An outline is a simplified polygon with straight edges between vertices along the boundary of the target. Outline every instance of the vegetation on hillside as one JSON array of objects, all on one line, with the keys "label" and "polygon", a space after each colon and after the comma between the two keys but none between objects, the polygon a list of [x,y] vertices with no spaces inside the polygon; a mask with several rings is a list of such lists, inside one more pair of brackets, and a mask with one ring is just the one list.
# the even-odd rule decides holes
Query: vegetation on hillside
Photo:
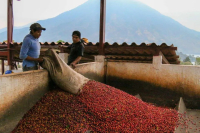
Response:
[{"label": "vegetation on hillside", "polygon": [[183,65],[194,65],[190,62],[192,61],[190,59],[188,55],[180,64]]}]

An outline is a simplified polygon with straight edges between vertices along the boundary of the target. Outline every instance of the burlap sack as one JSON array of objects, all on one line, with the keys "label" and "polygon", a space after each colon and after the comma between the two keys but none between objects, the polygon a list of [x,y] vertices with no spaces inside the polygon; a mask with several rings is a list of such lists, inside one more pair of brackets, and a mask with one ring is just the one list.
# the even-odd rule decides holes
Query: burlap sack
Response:
[{"label": "burlap sack", "polygon": [[45,54],[43,63],[39,64],[45,69],[48,70],[49,74],[52,79],[56,84],[56,85],[60,87],[60,89],[61,89],[65,90],[74,94],[77,94],[81,92],[81,90],[85,83],[86,83],[90,80],[89,79],[80,74],[75,71],[70,67],[60,58],[56,52],[50,49],[46,51]]}]

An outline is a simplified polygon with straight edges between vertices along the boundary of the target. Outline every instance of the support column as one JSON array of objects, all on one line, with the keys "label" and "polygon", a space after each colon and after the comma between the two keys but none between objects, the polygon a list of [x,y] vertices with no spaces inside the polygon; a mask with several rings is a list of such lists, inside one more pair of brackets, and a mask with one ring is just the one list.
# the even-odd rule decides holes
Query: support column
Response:
[{"label": "support column", "polygon": [[162,63],[162,56],[160,55],[158,56],[153,56],[153,64],[156,65],[161,65]]},{"label": "support column", "polygon": [[153,56],[153,65],[155,69],[160,69],[160,67],[162,64],[162,56],[160,55],[156,56]]},{"label": "support column", "polygon": [[12,43],[13,28],[13,0],[7,0],[7,46],[8,54],[7,58],[8,62],[8,69],[11,70],[11,61],[10,46],[11,41]]},{"label": "support column", "polygon": [[105,56],[101,55],[97,55],[96,57],[95,55],[95,62],[102,63],[103,63],[104,67],[104,73],[103,76],[104,74],[103,78],[104,76],[104,81],[103,81],[106,85],[107,79],[107,61],[105,60]]},{"label": "support column", "polygon": [[95,62],[105,62],[105,56],[101,55],[97,55],[96,57],[95,55]]},{"label": "support column", "polygon": [[1,62],[2,66],[1,65],[2,71],[2,76],[4,73],[4,60],[2,58]]},{"label": "support column", "polygon": [[105,24],[106,20],[105,22],[106,16],[106,0],[100,0],[100,26],[99,41],[99,55],[104,55],[105,53],[104,49],[105,37]]}]

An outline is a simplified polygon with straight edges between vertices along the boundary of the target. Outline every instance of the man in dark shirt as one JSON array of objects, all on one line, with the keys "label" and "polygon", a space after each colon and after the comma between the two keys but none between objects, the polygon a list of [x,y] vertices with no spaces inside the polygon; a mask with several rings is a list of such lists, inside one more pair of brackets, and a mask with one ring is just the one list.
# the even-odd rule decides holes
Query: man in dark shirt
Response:
[{"label": "man in dark shirt", "polygon": [[73,70],[75,68],[77,63],[79,63],[79,62],[81,59],[83,55],[84,51],[84,46],[82,42],[81,41],[81,33],[79,31],[75,31],[72,33],[72,37],[73,43],[68,47],[70,50],[70,54],[68,58],[68,62],[67,64],[71,66],[72,66]]}]

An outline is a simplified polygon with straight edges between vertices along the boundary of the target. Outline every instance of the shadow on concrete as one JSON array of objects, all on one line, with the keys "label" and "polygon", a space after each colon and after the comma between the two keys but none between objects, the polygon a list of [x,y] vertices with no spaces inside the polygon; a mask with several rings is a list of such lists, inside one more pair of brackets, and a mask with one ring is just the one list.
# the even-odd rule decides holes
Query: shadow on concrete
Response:
[{"label": "shadow on concrete", "polygon": [[111,86],[115,87],[124,91],[130,94],[135,95],[140,94],[141,97],[143,101],[150,103],[152,103],[155,105],[165,107],[175,108],[179,100],[181,96],[184,100],[186,107],[192,109],[200,109],[200,96],[195,98],[193,97],[188,96],[179,92],[174,91],[168,88],[163,88],[157,85],[142,81],[134,80],[127,80],[116,77],[107,77],[107,79],[106,83]]}]

